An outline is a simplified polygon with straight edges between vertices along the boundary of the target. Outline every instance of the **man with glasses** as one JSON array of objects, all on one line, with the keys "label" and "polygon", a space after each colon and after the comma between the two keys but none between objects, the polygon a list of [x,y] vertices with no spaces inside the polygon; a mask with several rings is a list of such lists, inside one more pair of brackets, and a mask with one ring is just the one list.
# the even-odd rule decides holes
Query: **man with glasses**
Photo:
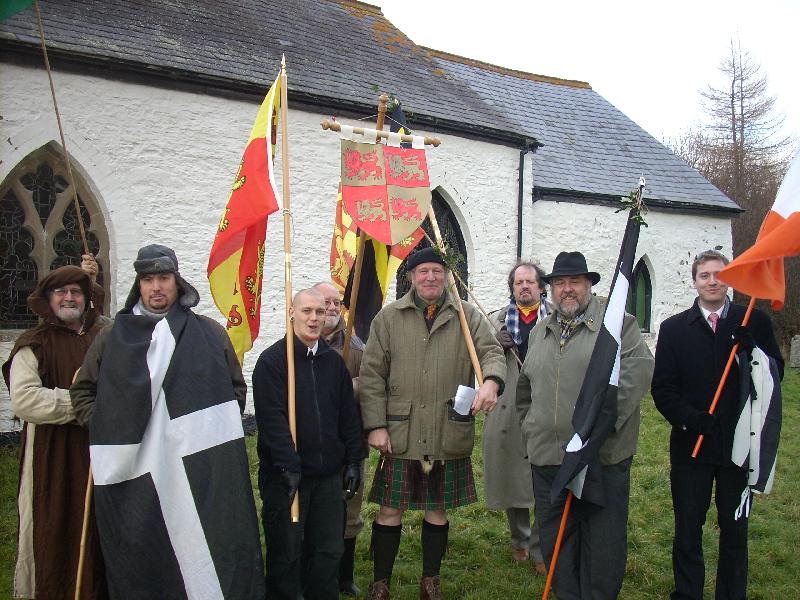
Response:
[{"label": "man with glasses", "polygon": [[[347,501],[346,524],[344,535],[344,553],[340,562],[339,577],[339,588],[341,593],[354,596],[360,595],[360,590],[354,581],[354,568],[356,539],[363,527],[363,520],[360,513],[363,500],[363,482],[365,478],[361,477],[361,484],[354,496]],[[330,282],[319,282],[312,287],[324,296],[326,311],[325,320],[322,331],[322,337],[329,346],[339,354],[343,355],[346,323],[341,313],[342,304],[338,289]],[[356,402],[358,402],[358,378],[365,344],[353,332],[346,364],[352,380]],[[364,460],[360,468],[364,473]]]},{"label": "man with glasses", "polygon": [[506,375],[505,357],[486,319],[470,304],[463,302],[464,314],[485,379],[467,409],[460,412],[455,409],[453,400],[460,385],[474,386],[474,375],[453,297],[445,290],[447,271],[442,255],[430,247],[410,254],[406,264],[412,288],[404,297],[384,307],[373,320],[360,372],[360,400],[365,431],[369,431],[368,444],[381,453],[369,499],[380,505],[372,530],[374,581],[370,584],[368,600],[389,599],[391,576],[400,541],[403,514],[408,509],[425,511],[421,534],[422,558],[421,600],[443,599],[439,573],[448,542],[447,510],[475,502],[476,494],[470,458],[474,442],[475,416],[481,410],[488,412],[494,409]]},{"label": "man with glasses", "polygon": [[[72,596],[76,585],[80,538],[89,465],[88,433],[76,421],[69,394],[70,385],[96,335],[110,320],[100,315],[103,299],[102,289],[92,282],[98,266],[91,255],[84,255],[82,267],[64,266],[50,272],[36,287],[27,300],[28,306],[40,319],[37,326],[21,334],[2,369],[14,414],[24,422],[21,438],[21,463],[18,501],[19,525],[17,561],[14,577],[14,597],[31,598],[64,598]],[[92,521],[87,541],[82,582],[82,597],[89,599],[108,597],[96,527]]]}]

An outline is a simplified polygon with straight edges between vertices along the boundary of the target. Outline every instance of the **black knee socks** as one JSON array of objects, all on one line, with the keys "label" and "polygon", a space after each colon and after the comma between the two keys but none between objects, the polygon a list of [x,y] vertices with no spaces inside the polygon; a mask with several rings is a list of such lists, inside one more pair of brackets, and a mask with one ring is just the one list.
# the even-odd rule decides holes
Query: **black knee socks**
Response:
[{"label": "black knee socks", "polygon": [[386,580],[390,581],[395,560],[399,547],[402,527],[401,525],[393,526],[384,525],[374,522],[372,527],[371,550],[373,559],[374,581]]},{"label": "black knee socks", "polygon": [[422,543],[423,572],[422,573],[423,577],[431,577],[439,575],[441,563],[447,548],[448,538],[449,522],[442,525],[434,525],[423,519],[421,539]]}]

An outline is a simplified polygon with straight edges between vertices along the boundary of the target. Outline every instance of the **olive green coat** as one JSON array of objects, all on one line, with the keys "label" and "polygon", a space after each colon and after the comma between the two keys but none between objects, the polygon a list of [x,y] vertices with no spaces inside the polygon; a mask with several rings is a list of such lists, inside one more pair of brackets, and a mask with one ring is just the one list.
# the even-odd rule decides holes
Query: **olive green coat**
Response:
[{"label": "olive green coat", "polygon": [[[491,509],[528,508],[533,506],[534,499],[530,464],[527,459],[515,405],[516,389],[520,368],[515,352],[510,348],[505,351],[505,356],[507,372],[504,393],[499,397],[497,407],[485,417],[483,431],[484,486],[486,506]],[[488,315],[497,328],[504,327],[507,308]]]},{"label": "olive green coat", "polygon": [[[603,304],[594,296],[585,311],[585,319],[576,329],[564,348],[560,349],[560,325],[557,320],[557,313],[553,313],[536,326],[530,334],[528,352],[518,380],[516,404],[529,461],[536,466],[560,465],[564,456],[563,448],[575,433],[571,421],[576,402],[603,318]],[[654,366],[654,359],[643,339],[635,317],[626,313],[623,324],[620,371],[617,400],[618,414],[615,428],[600,449],[599,458],[602,465],[615,464],[635,454],[640,422],[640,402],[649,388]]]},{"label": "olive green coat", "polygon": [[[373,320],[360,371],[360,399],[364,429],[369,430],[386,427],[389,433],[394,457],[405,459],[452,459],[470,456],[474,442],[475,417],[456,414],[451,405],[459,384],[473,387],[474,376],[455,305],[448,296],[441,308],[429,333],[420,309],[416,307],[412,290],[402,298],[384,307]],[[505,380],[506,368],[502,348],[496,340],[489,324],[476,308],[464,301],[463,307],[484,377],[493,377],[501,382]]]}]

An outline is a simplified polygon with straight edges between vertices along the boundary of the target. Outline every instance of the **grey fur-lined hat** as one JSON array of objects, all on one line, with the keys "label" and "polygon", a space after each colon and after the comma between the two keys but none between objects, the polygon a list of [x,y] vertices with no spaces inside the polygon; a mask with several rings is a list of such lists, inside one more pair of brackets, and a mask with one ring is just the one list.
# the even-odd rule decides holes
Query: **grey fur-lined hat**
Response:
[{"label": "grey fur-lined hat", "polygon": [[157,244],[150,244],[139,249],[136,260],[134,262],[134,268],[137,274],[131,290],[125,304],[125,309],[130,311],[140,298],[139,282],[142,275],[161,273],[174,273],[179,293],[178,301],[181,306],[187,309],[196,306],[199,302],[199,295],[196,289],[184,279],[180,275],[178,268],[178,260],[174,250],[163,245]]}]

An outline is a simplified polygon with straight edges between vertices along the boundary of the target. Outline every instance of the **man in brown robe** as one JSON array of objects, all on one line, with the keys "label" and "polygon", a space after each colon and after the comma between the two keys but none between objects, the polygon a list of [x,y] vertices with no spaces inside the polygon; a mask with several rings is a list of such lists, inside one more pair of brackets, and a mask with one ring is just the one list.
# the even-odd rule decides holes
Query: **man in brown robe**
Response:
[{"label": "man in brown robe", "polygon": [[[100,315],[103,300],[102,289],[91,281],[90,274],[96,274],[96,262],[84,259],[83,267],[65,266],[52,271],[38,285],[27,301],[30,309],[40,317],[39,325],[21,334],[2,369],[5,382],[9,389],[12,409],[24,422],[21,439],[20,476],[18,501],[19,519],[18,554],[14,579],[14,597],[42,600],[72,599],[75,591],[89,459],[88,432],[76,423],[69,394],[70,384],[96,334],[110,321]],[[97,531],[92,520],[87,541],[82,582],[82,600],[108,598]]]}]

